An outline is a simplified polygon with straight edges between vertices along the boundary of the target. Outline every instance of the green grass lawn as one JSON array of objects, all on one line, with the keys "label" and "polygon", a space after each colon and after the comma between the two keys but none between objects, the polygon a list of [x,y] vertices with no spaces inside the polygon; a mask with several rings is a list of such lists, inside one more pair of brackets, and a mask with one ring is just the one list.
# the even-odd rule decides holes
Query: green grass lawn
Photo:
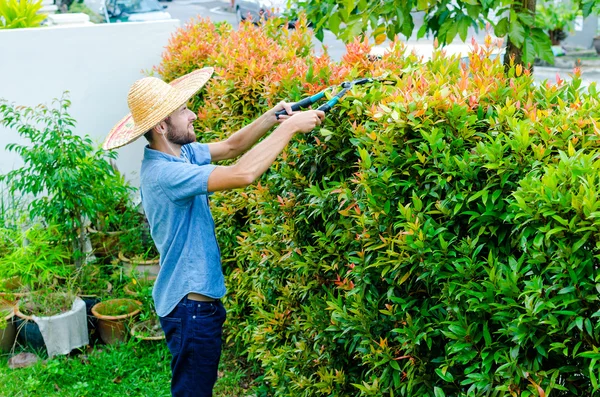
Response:
[{"label": "green grass lawn", "polygon": [[[155,397],[170,396],[170,355],[165,342],[145,342],[132,341],[114,346],[101,345],[82,353],[72,354],[68,357],[62,356],[44,360],[32,367],[12,370],[8,368],[9,354],[0,354],[0,397],[19,397],[50,396],[71,397],[94,396],[148,396]],[[220,366],[220,377],[215,387],[215,397],[250,396],[254,395],[253,391],[244,389],[251,381],[242,369],[237,367],[225,351]]]}]

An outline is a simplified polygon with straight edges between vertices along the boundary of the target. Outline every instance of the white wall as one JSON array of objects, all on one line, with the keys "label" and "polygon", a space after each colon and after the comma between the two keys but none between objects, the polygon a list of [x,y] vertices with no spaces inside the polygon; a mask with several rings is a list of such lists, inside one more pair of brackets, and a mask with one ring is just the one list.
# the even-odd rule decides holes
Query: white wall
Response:
[{"label": "white wall", "polygon": [[576,24],[576,29],[573,31],[568,33],[568,37],[561,43],[567,46],[571,46],[585,48],[592,48],[593,38],[597,35],[598,23],[598,15],[593,15],[583,20],[579,19],[579,23]]},{"label": "white wall", "polygon": [[[22,105],[34,106],[40,103],[51,104],[52,99],[60,97],[64,91],[70,91],[69,99],[73,102],[69,113],[77,121],[76,132],[81,135],[89,134],[99,145],[115,123],[128,113],[126,98],[130,85],[136,80],[144,76],[143,72],[159,64],[161,55],[170,37],[181,24],[178,20],[152,22],[105,24],[75,27],[52,27],[29,29],[0,30],[0,98]],[[138,177],[144,143],[143,137],[134,143],[118,150],[119,156],[117,163],[120,170],[125,173],[132,184],[138,186]],[[5,150],[6,143],[18,141],[19,137],[15,131],[0,127],[0,173],[5,173],[11,169],[22,164],[17,156]]]}]

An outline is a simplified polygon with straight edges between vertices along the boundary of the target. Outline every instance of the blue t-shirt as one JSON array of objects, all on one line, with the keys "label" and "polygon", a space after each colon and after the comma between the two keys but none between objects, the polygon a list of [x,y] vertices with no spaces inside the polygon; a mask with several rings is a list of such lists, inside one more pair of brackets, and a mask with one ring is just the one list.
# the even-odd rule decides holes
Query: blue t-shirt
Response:
[{"label": "blue t-shirt", "polygon": [[193,143],[181,147],[182,157],[180,158],[146,147],[141,169],[140,188],[142,203],[149,222],[152,237],[160,254],[160,270],[153,289],[153,295],[157,314],[162,317],[167,316],[182,298],[191,292],[197,293],[217,299],[222,298],[226,292],[220,257],[220,250],[216,239],[214,222],[209,207],[208,177],[216,166],[209,163],[211,159],[208,145]]}]

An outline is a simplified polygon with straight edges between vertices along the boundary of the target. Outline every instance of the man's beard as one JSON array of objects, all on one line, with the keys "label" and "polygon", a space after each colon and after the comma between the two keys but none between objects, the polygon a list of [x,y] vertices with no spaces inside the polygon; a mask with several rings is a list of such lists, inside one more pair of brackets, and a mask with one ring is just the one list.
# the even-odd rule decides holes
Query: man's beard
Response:
[{"label": "man's beard", "polygon": [[167,120],[168,129],[166,137],[169,141],[175,144],[182,146],[196,141],[195,134],[191,134],[188,129],[181,131],[176,131],[176,128]]}]

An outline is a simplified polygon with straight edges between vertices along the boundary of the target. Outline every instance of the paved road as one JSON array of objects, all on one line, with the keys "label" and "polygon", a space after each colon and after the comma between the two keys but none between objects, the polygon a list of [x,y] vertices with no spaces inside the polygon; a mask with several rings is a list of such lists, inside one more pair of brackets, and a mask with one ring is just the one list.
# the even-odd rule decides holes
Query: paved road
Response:
[{"label": "paved road", "polygon": [[[174,18],[181,20],[183,24],[193,18],[202,17],[208,17],[214,21],[228,21],[232,26],[237,27],[237,22],[236,17],[231,8],[229,0],[174,0],[162,2],[169,7],[167,10]],[[561,79],[570,80],[569,75],[573,72],[570,69],[546,67],[537,67],[533,70],[536,81],[540,82],[546,79],[553,83],[556,82],[556,76],[559,75]],[[340,60],[345,52],[345,45],[330,32],[326,30],[324,41],[330,55],[333,60]],[[600,82],[600,69],[584,69],[582,77],[584,87],[595,81]],[[416,41],[413,36],[408,42],[409,45],[413,44],[420,49],[417,52],[426,56],[428,51],[427,46],[422,43],[429,44],[429,40]],[[474,36],[479,40],[483,39],[484,33],[471,30],[468,37]],[[317,52],[321,50],[322,44],[315,38],[314,45]],[[468,48],[462,42],[458,41],[452,43],[458,47]],[[419,21],[419,16],[416,14],[415,19],[416,25]],[[416,26],[415,31],[419,28]]]}]

